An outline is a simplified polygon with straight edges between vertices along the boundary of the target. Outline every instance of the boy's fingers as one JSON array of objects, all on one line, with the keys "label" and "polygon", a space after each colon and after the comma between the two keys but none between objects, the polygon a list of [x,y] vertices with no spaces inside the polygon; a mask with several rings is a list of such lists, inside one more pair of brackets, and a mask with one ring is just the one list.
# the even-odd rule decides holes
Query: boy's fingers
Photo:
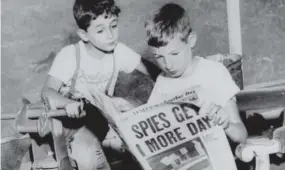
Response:
[{"label": "boy's fingers", "polygon": [[84,111],[82,111],[80,116],[82,117],[86,116],[86,112]]},{"label": "boy's fingers", "polygon": [[200,110],[202,114],[205,114],[210,118],[208,119],[213,120],[215,115],[216,114],[212,112],[214,107],[214,105],[210,103],[206,102],[205,101],[202,105],[202,108]]},{"label": "boy's fingers", "polygon": [[216,116],[215,120],[217,121],[215,121],[216,123],[217,124],[223,127],[224,128],[226,128],[228,126],[229,122],[228,118],[226,117],[228,116],[223,115],[219,114],[221,115]]},{"label": "boy's fingers", "polygon": [[76,116],[76,109],[75,109],[72,107],[69,108],[68,106],[67,110],[68,116],[72,118],[75,118]]},{"label": "boy's fingers", "polygon": [[222,126],[224,129],[228,128],[230,123],[229,120],[225,120],[222,125]]},{"label": "boy's fingers", "polygon": [[65,110],[66,112],[68,117],[71,117],[71,113],[69,105],[68,104],[65,106]]},{"label": "boy's fingers", "polygon": [[221,117],[216,114],[213,119],[214,126],[215,125],[219,125],[220,121],[221,121]]},{"label": "boy's fingers", "polygon": [[86,111],[84,109],[84,103],[82,99],[81,101],[81,113],[80,111],[81,117],[87,116],[86,115]]},{"label": "boy's fingers", "polygon": [[84,106],[83,100],[81,99],[80,99],[80,114],[83,110]]},{"label": "boy's fingers", "polygon": [[72,115],[68,107],[66,107],[65,110],[67,114],[68,117],[72,117]]},{"label": "boy's fingers", "polygon": [[81,103],[75,102],[77,103],[74,103],[73,107],[72,105],[72,112],[73,118],[80,118],[81,110],[82,112],[81,107]]},{"label": "boy's fingers", "polygon": [[76,119],[80,118],[80,115],[78,113],[75,113],[74,118],[78,118]]},{"label": "boy's fingers", "polygon": [[71,111],[70,113],[70,117],[73,118],[75,118],[76,115],[75,115],[74,111]]},{"label": "boy's fingers", "polygon": [[76,115],[76,118],[81,118],[85,116],[86,116],[86,112],[84,111],[80,112],[80,113]]},{"label": "boy's fingers", "polygon": [[211,104],[209,108],[208,107],[207,115],[208,115],[210,120],[216,119],[214,118],[217,116],[220,109],[220,107],[214,104]]},{"label": "boy's fingers", "polygon": [[214,125],[218,125],[219,118],[216,116],[215,117],[214,115],[213,120]]},{"label": "boy's fingers", "polygon": [[73,118],[76,118],[78,114],[78,107],[74,107],[73,105],[72,109],[71,113],[72,113]]},{"label": "boy's fingers", "polygon": [[81,117],[80,115],[83,108],[83,107],[82,103],[79,103],[75,102],[77,103],[72,103],[65,106],[66,114],[67,112],[68,117],[73,118],[77,118]]},{"label": "boy's fingers", "polygon": [[209,107],[208,107],[206,112],[210,119],[212,120],[215,116],[216,112],[215,111],[215,105],[211,104],[210,103]]},{"label": "boy's fingers", "polygon": [[211,104],[209,110],[210,115],[211,114],[215,114],[219,111],[220,107],[219,106],[212,103]]},{"label": "boy's fingers", "polygon": [[217,124],[220,125],[222,125],[225,120],[224,118],[220,117],[217,119]]}]

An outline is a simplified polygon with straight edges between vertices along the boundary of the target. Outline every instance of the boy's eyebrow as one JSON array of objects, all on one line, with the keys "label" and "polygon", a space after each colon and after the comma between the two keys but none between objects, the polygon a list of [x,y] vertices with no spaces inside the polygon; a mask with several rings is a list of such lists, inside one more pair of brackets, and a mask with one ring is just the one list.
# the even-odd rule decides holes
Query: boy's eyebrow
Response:
[{"label": "boy's eyebrow", "polygon": [[98,24],[100,25],[96,25],[95,28],[100,27],[104,26],[102,25],[104,24]]},{"label": "boy's eyebrow", "polygon": [[169,51],[169,53],[177,53],[179,51],[176,49],[172,49],[174,50]]},{"label": "boy's eyebrow", "polygon": [[111,22],[111,23],[115,21],[118,21],[118,18],[114,18]]}]

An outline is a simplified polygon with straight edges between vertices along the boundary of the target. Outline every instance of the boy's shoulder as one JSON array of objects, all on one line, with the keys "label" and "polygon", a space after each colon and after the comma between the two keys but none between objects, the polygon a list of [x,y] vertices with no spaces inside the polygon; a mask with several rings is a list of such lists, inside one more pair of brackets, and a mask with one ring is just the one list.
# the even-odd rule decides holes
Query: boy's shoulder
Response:
[{"label": "boy's shoulder", "polygon": [[82,41],[79,41],[73,44],[69,44],[62,47],[58,53],[57,52],[56,59],[58,59],[60,61],[65,61],[69,63],[75,63],[76,61],[76,56],[77,50],[76,46],[78,46],[78,51],[80,54],[81,56],[81,52],[83,49],[81,48],[84,48],[84,45]]},{"label": "boy's shoulder", "polygon": [[117,61],[120,66],[120,70],[121,69],[125,72],[129,73],[133,71],[139,63],[141,59],[141,55],[136,52],[132,49],[123,43],[119,42],[116,47],[114,53],[114,54],[118,60]]},{"label": "boy's shoulder", "polygon": [[66,58],[68,57],[69,59],[69,56],[75,56],[76,54],[75,48],[75,44],[71,44],[67,45],[61,48],[62,49],[58,52],[57,56],[63,56],[61,57]]},{"label": "boy's shoulder", "polygon": [[54,66],[60,66],[64,65],[72,68],[76,66],[76,49],[75,44],[70,44],[61,48],[60,50],[55,57],[52,63],[51,69]]},{"label": "boy's shoulder", "polygon": [[117,47],[116,45],[115,52],[113,53],[121,55],[124,54],[136,54],[138,55],[135,51],[125,44],[121,42],[118,42]]},{"label": "boy's shoulder", "polygon": [[206,69],[208,71],[212,73],[214,73],[216,72],[214,71],[219,72],[223,71],[221,72],[227,71],[226,66],[222,65],[224,64],[220,62],[215,60],[209,59],[207,57],[203,58],[204,57],[197,57],[201,60],[200,61],[199,67],[204,70]]}]

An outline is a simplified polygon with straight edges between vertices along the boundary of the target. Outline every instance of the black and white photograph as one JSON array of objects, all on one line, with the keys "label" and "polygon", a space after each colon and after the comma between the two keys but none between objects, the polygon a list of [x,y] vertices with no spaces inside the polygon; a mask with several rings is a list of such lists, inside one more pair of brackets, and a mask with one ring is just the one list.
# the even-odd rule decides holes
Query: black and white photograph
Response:
[{"label": "black and white photograph", "polygon": [[154,169],[171,170],[285,170],[285,19],[285,0],[1,0],[1,154],[1,170],[150,170]]}]

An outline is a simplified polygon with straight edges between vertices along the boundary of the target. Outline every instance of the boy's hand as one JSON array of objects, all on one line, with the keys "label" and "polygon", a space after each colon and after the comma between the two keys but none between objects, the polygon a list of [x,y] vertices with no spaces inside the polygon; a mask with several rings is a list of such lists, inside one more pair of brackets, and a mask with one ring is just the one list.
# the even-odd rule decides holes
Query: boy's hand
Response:
[{"label": "boy's hand", "polygon": [[120,112],[124,112],[129,110],[135,108],[136,106],[128,101],[120,97],[112,97],[112,101],[113,103]]},{"label": "boy's hand", "polygon": [[210,102],[206,101],[204,101],[200,107],[199,114],[206,115],[208,116],[210,120],[213,120],[216,114],[220,109],[221,108],[220,106]]},{"label": "boy's hand", "polygon": [[227,115],[228,114],[223,111],[224,110],[219,110],[214,117],[213,121],[214,125],[218,125],[221,126],[225,129],[227,129],[229,126],[229,119]]},{"label": "boy's hand", "polygon": [[65,106],[65,109],[67,113],[67,116],[71,118],[81,118],[85,116],[86,116],[86,112],[83,109],[83,103],[82,101],[78,102],[74,101],[75,102],[70,103]]},{"label": "boy's hand", "polygon": [[212,122],[213,120],[214,125],[219,125],[223,127],[225,130],[228,127],[229,123],[229,119],[226,113],[222,110],[221,111],[221,106],[215,104],[210,102],[206,102],[202,103],[199,113],[200,114],[207,115]]}]

